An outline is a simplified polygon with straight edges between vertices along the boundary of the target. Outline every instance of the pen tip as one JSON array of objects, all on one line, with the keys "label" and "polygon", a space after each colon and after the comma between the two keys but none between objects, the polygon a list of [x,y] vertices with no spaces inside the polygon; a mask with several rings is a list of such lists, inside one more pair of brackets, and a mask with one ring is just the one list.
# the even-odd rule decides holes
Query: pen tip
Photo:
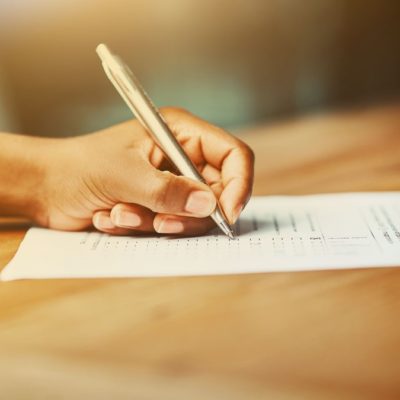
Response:
[{"label": "pen tip", "polygon": [[230,225],[225,221],[221,221],[220,223],[219,221],[219,225],[221,229],[230,239],[234,239],[234,233]]},{"label": "pen tip", "polygon": [[229,238],[230,239],[234,240],[235,238],[234,233],[231,227],[227,224],[226,224],[225,228],[225,232],[226,234]]}]

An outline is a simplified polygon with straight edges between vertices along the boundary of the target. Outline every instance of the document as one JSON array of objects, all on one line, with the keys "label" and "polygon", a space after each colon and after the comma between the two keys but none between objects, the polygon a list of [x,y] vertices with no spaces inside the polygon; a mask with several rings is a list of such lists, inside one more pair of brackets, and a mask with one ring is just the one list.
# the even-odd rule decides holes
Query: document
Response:
[{"label": "document", "polygon": [[112,236],[96,232],[63,232],[32,227],[27,233],[15,257],[5,268],[1,274],[1,280],[59,278],[144,277],[229,274],[371,267],[400,266],[400,192],[383,193],[357,193],[298,196],[273,196],[252,198],[235,226],[236,238],[231,240],[216,229],[202,237],[141,236]]}]

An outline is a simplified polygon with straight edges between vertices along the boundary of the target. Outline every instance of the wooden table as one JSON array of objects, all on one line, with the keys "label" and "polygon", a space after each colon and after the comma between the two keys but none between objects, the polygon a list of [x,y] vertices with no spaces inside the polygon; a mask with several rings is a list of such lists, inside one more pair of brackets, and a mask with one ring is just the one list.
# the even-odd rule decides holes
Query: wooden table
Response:
[{"label": "wooden table", "polygon": [[[6,399],[118,399],[371,399],[400,399],[400,269],[379,269],[292,273],[278,273],[232,276],[135,279],[20,281],[0,284],[0,397]],[[255,194],[263,194],[400,189],[400,106],[323,115],[253,129],[245,138],[255,150],[257,159]],[[24,232],[20,227],[5,226],[0,233],[0,265],[4,266],[15,252]]]}]

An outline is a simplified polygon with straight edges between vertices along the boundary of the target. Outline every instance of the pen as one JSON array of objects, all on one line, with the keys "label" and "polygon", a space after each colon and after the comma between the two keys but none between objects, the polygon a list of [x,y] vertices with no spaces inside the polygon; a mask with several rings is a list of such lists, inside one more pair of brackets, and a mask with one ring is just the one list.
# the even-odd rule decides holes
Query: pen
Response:
[{"label": "pen", "polygon": [[[206,183],[204,179],[177,140],[167,125],[163,118],[142,87],[137,79],[132,72],[121,59],[113,54],[105,44],[98,44],[96,51],[102,62],[103,67],[107,76],[135,116],[163,151],[166,156],[176,167],[182,175],[201,182]],[[233,231],[226,219],[217,201],[217,205],[211,216],[211,217],[217,225],[230,239],[234,238]]]}]

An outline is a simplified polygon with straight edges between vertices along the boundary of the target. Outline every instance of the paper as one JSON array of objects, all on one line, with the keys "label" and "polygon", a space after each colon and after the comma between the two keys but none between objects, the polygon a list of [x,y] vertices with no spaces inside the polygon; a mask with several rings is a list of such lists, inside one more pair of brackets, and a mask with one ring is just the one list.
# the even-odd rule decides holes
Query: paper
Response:
[{"label": "paper", "polygon": [[400,192],[299,196],[256,197],[251,200],[235,227],[237,239],[231,240],[215,230],[206,236],[188,238],[164,237],[121,237],[92,232],[64,232],[35,228],[29,230],[14,258],[1,274],[2,280],[55,278],[140,277],[186,275],[205,275],[343,268],[390,266],[400,266]]}]

